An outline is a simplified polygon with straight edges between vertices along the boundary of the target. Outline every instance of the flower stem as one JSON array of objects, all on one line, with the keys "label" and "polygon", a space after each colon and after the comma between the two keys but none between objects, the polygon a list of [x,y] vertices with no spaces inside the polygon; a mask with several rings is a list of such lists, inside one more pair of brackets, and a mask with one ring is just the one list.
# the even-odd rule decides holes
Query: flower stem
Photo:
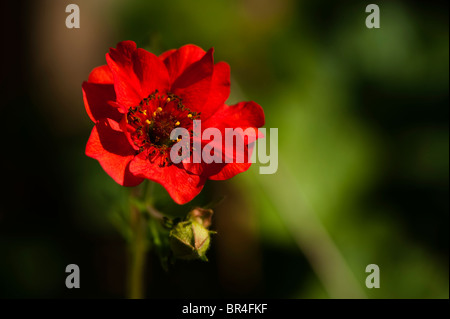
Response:
[{"label": "flower stem", "polygon": [[[143,299],[145,293],[143,284],[144,278],[144,272],[146,261],[146,255],[148,248],[148,244],[146,236],[147,224],[146,216],[142,214],[140,210],[136,205],[132,203],[130,209],[131,227],[132,225],[133,235],[130,245],[130,255],[128,279],[128,299]],[[144,192],[144,196],[148,196],[147,192]],[[136,196],[133,192],[131,196]]]},{"label": "flower stem", "polygon": [[130,253],[131,253],[129,280],[128,295],[129,299],[142,299],[144,295],[143,286],[143,271],[145,264],[146,260],[146,256],[147,247],[145,239],[145,222],[144,218],[141,214],[138,209],[133,209],[132,213],[136,219],[135,223],[133,240]]}]

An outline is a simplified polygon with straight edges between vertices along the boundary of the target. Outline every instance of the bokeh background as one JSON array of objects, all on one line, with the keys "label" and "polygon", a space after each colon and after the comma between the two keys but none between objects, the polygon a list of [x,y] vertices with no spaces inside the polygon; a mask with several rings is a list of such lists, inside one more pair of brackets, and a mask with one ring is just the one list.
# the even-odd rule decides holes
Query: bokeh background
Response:
[{"label": "bokeh background", "polygon": [[[208,182],[202,194],[191,203],[179,208],[165,196],[157,205],[168,213],[183,212],[226,195],[225,201],[216,208],[213,228],[218,231],[208,255],[210,262],[178,262],[165,273],[156,255],[150,252],[145,282],[148,298],[192,297],[343,298],[449,298],[449,202],[448,198],[449,156],[448,105],[449,63],[448,3],[444,1],[375,1],[381,9],[381,29],[366,29],[365,1],[226,0],[172,1],[48,0],[1,3],[1,36],[2,186],[0,206],[0,298],[122,298],[125,294],[127,244],[117,227],[117,213],[131,191],[113,183],[96,161],[83,154],[93,124],[85,113],[80,86],[94,67],[105,63],[105,53],[119,41],[130,40],[157,54],[192,42],[206,49],[215,47],[215,59],[230,63],[232,78],[230,103],[252,99],[264,107],[267,127],[279,128],[279,169],[275,175],[260,175],[256,164],[247,172],[225,182]],[[65,267],[72,262],[81,267],[81,290],[65,288]],[[365,288],[366,265],[374,263],[381,268],[381,288]],[[81,29],[66,29],[67,4],[78,3],[81,13]]]}]

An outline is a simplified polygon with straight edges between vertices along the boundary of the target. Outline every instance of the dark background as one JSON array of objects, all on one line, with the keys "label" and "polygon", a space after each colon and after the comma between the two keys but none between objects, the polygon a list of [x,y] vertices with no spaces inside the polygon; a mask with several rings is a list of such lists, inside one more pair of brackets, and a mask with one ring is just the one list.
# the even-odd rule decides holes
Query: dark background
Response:
[{"label": "dark background", "polygon": [[[227,200],[216,210],[213,228],[218,231],[208,255],[211,262],[179,262],[166,274],[154,253],[150,253],[146,281],[148,298],[193,297],[345,298],[350,297],[389,298],[448,298],[448,212],[448,2],[376,1],[381,11],[381,29],[366,29],[365,1],[205,1],[44,1],[1,2],[1,35],[2,186],[0,208],[0,297],[5,298],[120,298],[124,296],[127,254],[126,243],[117,228],[117,213],[130,191],[114,183],[96,162],[83,154],[92,125],[84,109],[81,86],[92,68],[105,63],[104,54],[119,41],[130,40],[157,54],[192,42],[206,49],[215,47],[215,61],[225,60],[232,68],[231,104],[241,100],[254,100],[265,108],[267,127],[279,127],[279,171],[273,175],[259,175],[257,166],[227,182],[210,182],[194,203],[202,205],[225,194]],[[81,268],[81,289],[66,289],[64,268],[72,262]],[[381,289],[365,289],[366,264],[377,263],[381,270]],[[80,5],[81,29],[67,29],[65,8],[70,2]],[[193,202],[179,209],[166,198],[161,207],[186,213]]]}]

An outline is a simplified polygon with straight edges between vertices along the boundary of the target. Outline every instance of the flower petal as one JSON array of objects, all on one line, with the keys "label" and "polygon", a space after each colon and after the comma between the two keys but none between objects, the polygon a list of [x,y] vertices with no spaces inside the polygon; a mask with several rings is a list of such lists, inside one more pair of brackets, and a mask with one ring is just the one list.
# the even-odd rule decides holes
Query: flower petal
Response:
[{"label": "flower petal", "polygon": [[[164,59],[165,60],[171,55],[177,51],[176,49],[171,49],[167,51],[166,51],[159,55],[160,61],[161,59],[164,63]],[[170,76],[170,73],[169,74]]]},{"label": "flower petal", "polygon": [[216,174],[208,177],[211,180],[226,180],[231,178],[238,174],[243,172],[249,169],[251,165],[251,163],[230,163],[223,166],[219,173]]},{"label": "flower petal", "polygon": [[157,56],[143,49],[139,48],[133,53],[133,67],[141,86],[141,98],[145,98],[156,90],[158,90],[161,92],[165,92],[169,87],[169,75],[167,70],[165,66]]},{"label": "flower petal", "polygon": [[112,73],[108,65],[103,65],[98,67],[97,67],[92,70],[88,78],[88,82],[92,83],[107,84],[113,84],[114,82]]},{"label": "flower petal", "polygon": [[191,65],[199,60],[204,57],[206,52],[202,49],[195,45],[189,44],[182,47],[177,50],[170,50],[160,55],[160,59],[163,60],[166,66],[171,80],[171,84]]},{"label": "flower petal", "polygon": [[[231,178],[240,173],[244,172],[249,169],[252,163],[250,161],[245,163],[237,163],[219,164],[215,164],[217,168],[219,168],[218,172],[209,176],[208,179],[213,180],[226,180]],[[246,146],[244,151],[245,157],[248,154],[248,159],[250,159],[252,155],[254,148],[254,143],[253,143]]]},{"label": "flower petal", "polygon": [[113,84],[102,84],[86,82],[83,82],[82,86],[83,96],[86,111],[91,119],[92,121],[96,122],[101,119],[106,118],[110,118],[118,122],[122,115],[117,109],[108,102],[116,100],[116,96]]},{"label": "flower petal", "polygon": [[140,83],[133,69],[132,57],[134,52],[136,49],[136,43],[130,41],[119,42],[116,49],[110,47],[110,52],[106,54],[106,60],[112,72],[114,80],[114,85],[118,102],[126,106],[133,106],[138,104],[141,100]]},{"label": "flower petal", "polygon": [[181,205],[190,201],[199,194],[203,187],[206,179],[196,175],[190,174],[183,169],[183,168],[176,165],[171,165],[167,167],[160,167],[146,159],[144,153],[141,153],[132,160],[130,164],[130,171],[135,175],[147,178],[160,184],[164,187],[175,202]]},{"label": "flower petal", "polygon": [[205,121],[217,111],[221,107],[222,107],[228,98],[230,93],[230,68],[228,64],[224,62],[220,62],[214,65],[214,69],[209,96],[204,108],[201,111],[201,117],[202,121]]},{"label": "flower petal", "polygon": [[[235,105],[229,106],[224,104],[218,111],[202,124],[202,131],[210,127],[218,128],[222,134],[222,139],[221,144],[222,148],[222,152],[227,160],[232,160],[232,162],[243,159],[244,163],[248,161],[248,151],[247,146],[242,149],[236,147],[241,144],[241,143],[246,146],[254,142],[259,138],[263,138],[263,134],[257,129],[265,124],[265,116],[261,106],[252,101],[250,102],[241,102]],[[226,140],[227,129],[232,129],[236,137],[231,140]],[[227,141],[232,144],[227,145]],[[238,130],[242,128],[242,132]]]},{"label": "flower petal", "polygon": [[135,151],[131,146],[123,133],[120,129],[118,123],[110,119],[101,119],[96,125],[92,131],[86,147],[86,155],[97,160],[108,175],[121,185],[126,186],[135,186],[141,183],[143,179],[132,174],[129,169],[129,162],[134,158]]},{"label": "flower petal", "polygon": [[106,56],[107,62],[113,75],[114,81],[114,85],[117,97],[117,102],[126,107],[134,106],[138,105],[141,100],[157,89],[162,92],[166,91],[169,85],[169,77],[166,68],[160,59],[153,54],[145,50],[136,48],[136,44],[131,41],[119,42],[116,49],[112,48]]},{"label": "flower petal", "polygon": [[200,163],[193,163],[191,158],[189,163],[185,162],[181,162],[183,166],[186,171],[195,175],[199,175],[207,178],[210,176],[218,174],[223,168],[226,164],[222,163],[212,163],[208,164],[204,162]]},{"label": "flower petal", "polygon": [[[222,163],[193,163],[193,156],[189,157],[190,163],[186,160],[182,163],[184,168],[191,173],[208,177],[214,179],[226,179],[248,169],[252,165],[248,162],[251,157],[253,146],[251,143],[264,136],[257,128],[263,126],[265,121],[263,109],[257,103],[253,102],[242,102],[232,106],[224,105],[206,121],[202,123],[202,135],[197,139],[201,139],[202,149],[205,144],[211,144],[222,158]],[[203,132],[208,128],[216,128],[221,132],[222,140],[204,140]],[[225,138],[226,129],[233,129],[233,133],[236,137],[231,140]],[[242,132],[235,129],[242,128]],[[237,146],[244,145],[243,149]]]},{"label": "flower petal", "polygon": [[213,49],[210,49],[201,59],[187,67],[184,71],[172,84],[170,91],[179,96],[183,99],[183,104],[195,112],[201,112],[209,96],[211,88],[212,77],[214,69],[213,54]]},{"label": "flower petal", "polygon": [[[172,90],[181,85],[180,83],[183,79],[189,83],[184,85],[192,84],[200,79],[209,77],[210,65],[213,64],[212,51],[210,56],[205,57],[206,53],[204,50],[197,46],[189,44],[184,46],[177,50],[170,50],[160,55],[160,57],[164,62],[168,70],[172,85]],[[220,62],[213,66],[213,71],[210,88],[207,101],[204,103],[202,99],[194,105],[190,101],[186,102],[192,110],[202,113],[202,120],[209,118],[219,107],[223,105],[228,98],[230,93],[230,69],[228,64],[224,62]],[[200,61],[204,57],[204,63],[209,63],[207,70],[200,70],[200,67],[206,67],[199,63],[196,68],[191,68],[194,70],[186,70],[195,63]],[[208,85],[206,80],[201,89],[206,93]],[[190,78],[182,73],[197,75],[197,79]],[[201,107],[202,103],[208,107]],[[173,83],[180,78],[176,84]],[[185,102],[187,97],[183,97]]]},{"label": "flower petal", "polygon": [[[217,154],[221,159],[221,163],[212,162],[208,164],[203,161],[200,163],[194,163],[192,156],[188,159],[182,162],[183,167],[190,173],[212,179],[218,180],[231,178],[235,175],[248,169],[251,165],[250,160],[252,153],[254,144],[246,145],[245,144],[243,150],[238,150],[233,146],[228,148],[219,142],[217,143]],[[238,158],[243,160],[243,163],[237,163]],[[231,176],[229,177],[225,177],[221,178],[221,176]],[[237,167],[227,167],[231,165]],[[208,143],[202,143],[203,146]]]},{"label": "flower petal", "polygon": [[202,124],[202,128],[213,127],[219,128],[222,132],[224,128],[235,128],[239,127],[244,130],[249,127],[259,128],[265,124],[265,116],[263,110],[260,105],[252,101],[248,102],[243,102],[230,106],[225,104],[213,115],[206,121]]}]

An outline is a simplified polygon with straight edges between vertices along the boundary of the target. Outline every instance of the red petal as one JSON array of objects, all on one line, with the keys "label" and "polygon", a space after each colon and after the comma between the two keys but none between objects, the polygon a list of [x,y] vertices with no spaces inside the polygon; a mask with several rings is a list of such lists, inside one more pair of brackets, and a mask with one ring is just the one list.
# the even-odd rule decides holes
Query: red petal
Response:
[{"label": "red petal", "polygon": [[140,48],[135,51],[133,56],[134,70],[140,82],[141,86],[141,97],[143,98],[154,92],[156,89],[162,92],[166,91],[169,87],[169,75],[167,70],[165,66],[157,56],[143,49]]},{"label": "red petal", "polygon": [[259,128],[263,126],[265,122],[265,116],[263,110],[260,105],[252,101],[248,102],[243,102],[230,106],[224,104],[218,111],[202,124],[202,128],[213,127],[219,128],[222,132],[224,128],[235,128],[239,127],[244,130],[249,127]]},{"label": "red petal", "polygon": [[212,77],[214,69],[213,54],[213,49],[210,49],[201,59],[187,67],[184,71],[173,83],[171,87],[171,91],[183,99],[183,104],[188,107],[193,111],[197,112],[201,112],[209,96],[211,88]]},{"label": "red petal", "polygon": [[[208,164],[202,161],[202,163],[194,163],[191,155],[190,162],[184,161],[182,162],[183,166],[188,172],[196,175],[200,175],[206,177],[210,179],[218,180],[222,180],[230,178],[239,173],[246,171],[250,167],[251,163],[247,162],[250,160],[253,150],[253,146],[245,145],[243,151],[238,153],[235,149],[229,154],[225,154],[225,150],[218,150],[222,158],[222,163],[217,163],[213,162]],[[236,163],[236,157],[242,153],[242,157],[245,162],[243,163]],[[224,158],[234,159],[232,163],[226,163]]]},{"label": "red petal", "polygon": [[156,55],[142,49],[137,49],[135,43],[131,41],[119,42],[116,49],[112,48],[106,56],[107,62],[112,72],[114,80],[114,84],[118,103],[127,107],[138,105],[141,100],[157,89],[163,92],[168,88],[169,83],[169,79],[167,71],[164,65]]},{"label": "red petal", "polygon": [[208,164],[203,162],[201,163],[193,163],[192,158],[191,156],[190,161],[190,163],[184,162],[182,164],[186,171],[193,174],[202,176],[207,177],[217,174],[220,172],[225,164],[223,163],[212,163]]},{"label": "red petal", "polygon": [[160,57],[164,62],[168,70],[171,81],[171,85],[189,66],[198,61],[205,55],[205,51],[199,47],[191,44],[182,47],[177,50],[171,50],[163,53]]},{"label": "red petal", "polygon": [[181,205],[190,201],[199,194],[203,187],[206,179],[196,175],[190,174],[183,169],[174,165],[162,168],[155,164],[150,163],[148,159],[147,160],[143,154],[135,157],[130,164],[130,170],[133,174],[147,178],[160,184],[164,187],[175,202]]},{"label": "red petal", "polygon": [[[178,50],[174,49],[171,49],[167,51],[166,51],[163,53],[159,55],[160,61],[161,59],[164,63],[165,58],[166,59],[175,52]],[[170,73],[169,74],[170,76]]]},{"label": "red petal", "polygon": [[[224,147],[224,152],[228,150],[233,150],[232,154],[227,151],[226,155],[229,159],[233,158],[235,160],[238,154],[233,144],[229,146],[225,145],[225,129],[229,128],[233,129],[240,128],[244,131],[248,128],[253,128],[258,131],[253,135],[254,139],[249,136],[241,135],[244,139],[244,145],[250,144],[258,138],[263,137],[262,133],[257,129],[265,124],[265,118],[264,113],[260,105],[252,101],[250,102],[241,102],[233,106],[224,105],[206,121],[202,125],[202,130],[203,130],[209,127],[214,127],[220,130],[223,138],[222,143]],[[247,148],[244,148],[242,155],[245,161],[247,157]]]},{"label": "red petal", "polygon": [[115,91],[117,96],[117,100],[119,103],[129,107],[137,105],[141,100],[140,84],[133,69],[132,58],[133,53],[136,49],[136,43],[130,41],[119,42],[116,49],[111,48],[109,53],[106,54],[106,60],[113,74]]},{"label": "red petal", "polygon": [[[247,169],[251,164],[247,163],[251,156],[251,152],[253,148],[250,144],[258,138],[264,137],[261,132],[256,128],[263,126],[265,121],[264,113],[261,107],[255,102],[241,102],[233,106],[224,105],[214,114],[209,119],[202,123],[202,134],[201,138],[203,138],[203,131],[210,127],[218,128],[222,134],[222,141],[213,141],[217,146],[216,150],[222,154],[222,159],[223,163],[213,163],[209,164],[203,163],[193,163],[192,155],[190,159],[191,163],[182,162],[185,169],[194,174],[205,176],[209,176],[213,179],[227,179]],[[226,127],[231,129],[240,128],[244,131],[249,128],[253,128],[257,131],[253,138],[243,135],[238,135],[237,139],[242,138],[244,147],[242,150],[236,149],[236,144],[226,145],[225,132]],[[202,139],[202,147],[211,141]],[[242,158],[245,163],[236,163],[238,158]],[[234,163],[225,164],[225,158],[226,158]]]},{"label": "red petal", "polygon": [[100,164],[107,174],[111,176],[118,184],[125,186],[135,186],[141,183],[143,179],[132,174],[129,169],[129,165],[134,156],[135,151],[131,146],[123,133],[120,129],[118,123],[110,119],[102,119],[97,124],[92,131],[86,147],[86,155],[98,160]]},{"label": "red petal", "polygon": [[[195,70],[186,70],[193,64],[205,57],[205,61],[212,65],[212,51],[210,56],[205,56],[206,52],[198,46],[192,45],[186,45],[177,50],[170,50],[160,55],[160,59],[162,59],[167,67],[172,84],[179,78],[177,85],[179,85],[183,78],[187,81],[191,83],[198,81],[198,79],[186,79],[187,75],[180,76],[184,73],[188,74],[191,73],[197,74],[198,78],[209,77],[210,68],[206,69],[206,75],[202,75],[198,65]],[[201,100],[197,105],[193,105],[184,98],[185,102],[191,104],[190,107],[193,111],[202,112],[202,120],[206,120],[228,99],[230,92],[230,68],[225,62],[220,62],[213,66],[213,72],[210,89],[206,103]],[[208,85],[205,81],[203,89],[205,94],[207,90]],[[201,107],[200,103],[207,107]]]},{"label": "red petal", "polygon": [[201,117],[202,121],[206,120],[216,112],[219,108],[223,106],[225,102],[228,98],[230,93],[230,68],[228,64],[224,62],[220,62],[214,65],[214,72],[212,78],[211,87],[208,99],[204,107],[201,111]]},{"label": "red petal", "polygon": [[[231,178],[238,174],[243,172],[249,169],[252,163],[248,162],[246,163],[215,163],[207,164],[207,168],[204,168],[204,173],[208,174],[208,179],[213,180],[226,180]],[[247,152],[250,159],[254,148],[254,144],[252,144],[245,148],[244,155],[246,160],[247,156]]]},{"label": "red petal", "polygon": [[100,84],[87,82],[83,82],[82,86],[83,96],[86,111],[91,119],[92,121],[96,122],[103,118],[110,118],[118,122],[122,115],[117,109],[110,105],[109,101],[114,101],[116,97],[113,84]]},{"label": "red petal", "polygon": [[88,79],[88,82],[92,83],[107,84],[113,84],[114,82],[112,73],[108,65],[105,65],[94,68],[91,72]]},{"label": "red petal", "polygon": [[230,163],[226,165],[225,165],[220,172],[214,175],[210,176],[209,177],[210,180],[226,180],[231,178],[238,174],[243,172],[249,169],[251,165],[251,163]]}]

